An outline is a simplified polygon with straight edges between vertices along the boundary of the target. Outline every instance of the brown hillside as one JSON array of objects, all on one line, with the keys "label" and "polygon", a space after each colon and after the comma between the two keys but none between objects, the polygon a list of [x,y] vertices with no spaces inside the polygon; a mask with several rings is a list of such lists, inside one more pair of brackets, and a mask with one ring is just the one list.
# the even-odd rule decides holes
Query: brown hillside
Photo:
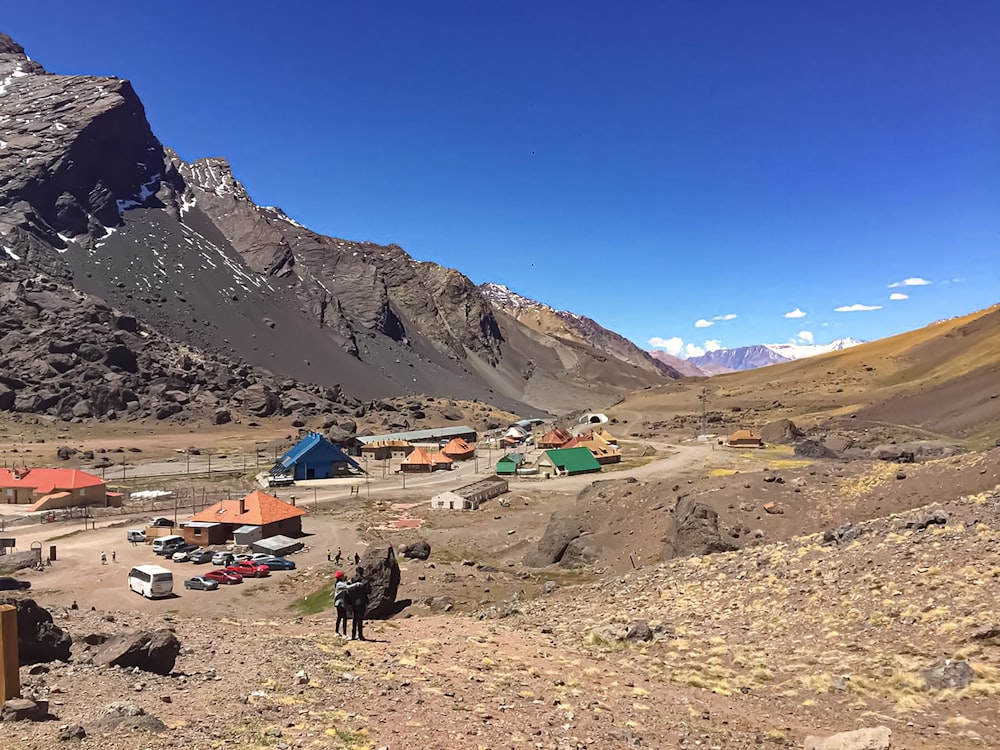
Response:
[{"label": "brown hillside", "polygon": [[853,428],[875,425],[905,426],[932,437],[944,436],[988,445],[1000,435],[1000,305],[959,318],[938,322],[917,330],[826,355],[750,371],[720,375],[707,382],[672,384],[636,394],[615,408],[616,416],[653,423],[700,411],[697,396],[707,386],[711,410],[737,415],[736,420],[745,424],[760,424],[776,417],[791,417],[812,425],[836,418],[850,418]]}]

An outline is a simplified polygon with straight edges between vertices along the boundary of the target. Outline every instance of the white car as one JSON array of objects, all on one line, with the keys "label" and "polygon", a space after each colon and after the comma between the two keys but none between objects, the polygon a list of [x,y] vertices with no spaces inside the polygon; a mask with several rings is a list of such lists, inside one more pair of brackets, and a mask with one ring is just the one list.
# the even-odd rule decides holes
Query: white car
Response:
[{"label": "white car", "polygon": [[171,556],[171,560],[175,562],[188,562],[192,554],[196,552],[201,552],[200,548],[195,549],[187,550],[182,550],[175,553]]}]

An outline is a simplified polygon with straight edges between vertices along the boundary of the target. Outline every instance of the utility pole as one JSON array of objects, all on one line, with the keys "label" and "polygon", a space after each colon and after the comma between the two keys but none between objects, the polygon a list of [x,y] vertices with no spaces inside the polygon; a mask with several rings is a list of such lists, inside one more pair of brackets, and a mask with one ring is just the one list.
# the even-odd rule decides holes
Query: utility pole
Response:
[{"label": "utility pole", "polygon": [[707,435],[707,411],[709,399],[708,390],[705,386],[700,393],[698,398],[702,406],[702,418],[701,435]]}]

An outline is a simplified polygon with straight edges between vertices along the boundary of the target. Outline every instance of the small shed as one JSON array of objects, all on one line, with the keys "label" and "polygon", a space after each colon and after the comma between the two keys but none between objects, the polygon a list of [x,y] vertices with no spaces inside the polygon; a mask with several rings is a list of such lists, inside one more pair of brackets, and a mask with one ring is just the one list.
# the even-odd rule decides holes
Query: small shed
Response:
[{"label": "small shed", "polygon": [[244,525],[235,529],[233,533],[233,539],[235,544],[249,546],[263,538],[263,527],[256,525]]},{"label": "small shed", "polygon": [[523,454],[517,453],[510,453],[499,459],[496,465],[496,473],[500,475],[511,475],[516,474],[518,468],[522,466],[525,459]]},{"label": "small shed", "polygon": [[536,463],[539,472],[546,476],[575,475],[601,471],[601,466],[588,448],[580,446],[566,449],[556,449],[545,451]]},{"label": "small shed", "polygon": [[750,430],[742,429],[731,434],[728,439],[727,444],[731,447],[761,448],[765,445],[759,435]]},{"label": "small shed", "polygon": [[431,497],[431,507],[434,509],[467,510],[473,510],[478,509],[478,503],[471,503],[456,492],[452,491],[447,491]]},{"label": "small shed", "polygon": [[282,535],[276,535],[254,542],[251,546],[254,552],[269,554],[280,557],[298,551],[304,547],[304,543],[298,540]]}]

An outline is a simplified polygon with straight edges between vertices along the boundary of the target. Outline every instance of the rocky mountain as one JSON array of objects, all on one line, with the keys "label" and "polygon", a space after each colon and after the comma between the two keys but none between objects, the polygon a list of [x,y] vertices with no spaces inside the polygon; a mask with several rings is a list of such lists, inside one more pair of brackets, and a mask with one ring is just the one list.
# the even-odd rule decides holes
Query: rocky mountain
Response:
[{"label": "rocky mountain", "polygon": [[493,308],[529,328],[575,347],[591,347],[627,364],[674,379],[683,377],[679,369],[641,349],[624,337],[602,326],[591,318],[567,311],[557,310],[543,303],[526,298],[503,285],[487,283],[480,286],[479,290]]},{"label": "rocky mountain", "polygon": [[687,361],[693,364],[707,374],[713,375],[728,372],[748,370],[792,360],[775,352],[768,345],[754,345],[730,349],[720,349],[708,352],[701,356],[689,358]]},{"label": "rocky mountain", "polygon": [[[534,329],[497,310],[481,291],[460,272],[411,258],[402,248],[333,238],[313,233],[274,207],[257,206],[224,159],[214,158],[187,163],[156,140],[133,86],[123,79],[49,74],[9,37],[0,36],[0,245],[11,283],[56,284],[67,306],[89,298],[137,321],[149,338],[257,372],[274,382],[306,383],[360,400],[421,394],[487,401],[516,412],[577,408],[603,403],[628,390],[663,381],[669,371],[630,351],[606,332],[599,345]],[[34,400],[18,392],[14,409],[30,411]],[[17,373],[23,362],[4,358],[0,369]],[[6,318],[18,314],[9,307],[0,311]]]},{"label": "rocky mountain", "polygon": [[689,364],[693,364],[702,370],[704,374],[714,375],[729,372],[748,370],[775,364],[816,356],[834,351],[840,351],[866,342],[850,338],[840,338],[825,344],[768,344],[717,350],[708,352],[704,355],[686,360]]},{"label": "rocky mountain", "polygon": [[672,355],[662,350],[650,350],[647,353],[656,360],[666,365],[687,377],[703,377],[707,374],[692,362]]}]

